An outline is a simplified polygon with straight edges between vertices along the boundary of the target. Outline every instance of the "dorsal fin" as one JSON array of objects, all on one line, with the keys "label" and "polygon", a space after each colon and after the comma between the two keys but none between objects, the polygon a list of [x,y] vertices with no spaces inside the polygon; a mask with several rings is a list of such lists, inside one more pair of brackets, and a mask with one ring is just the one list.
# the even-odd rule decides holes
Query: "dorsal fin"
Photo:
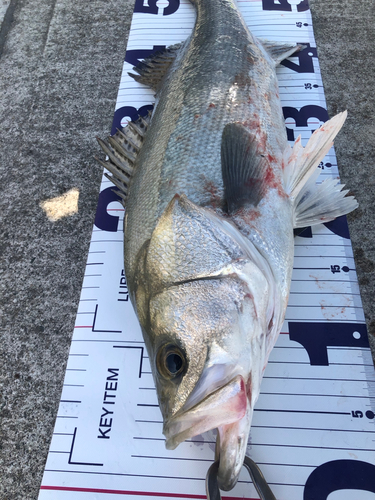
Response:
[{"label": "dorsal fin", "polygon": [[255,134],[253,134],[240,123],[230,123],[225,126],[222,136],[221,151],[222,173],[225,195],[228,206],[229,214],[248,204],[257,206],[261,199],[264,193],[264,179],[267,167],[267,160],[257,151],[257,140]]},{"label": "dorsal fin", "polygon": [[113,136],[108,137],[106,141],[97,138],[99,144],[108,158],[104,161],[96,158],[99,163],[113,175],[104,174],[119,189],[115,191],[122,198],[122,204],[125,206],[126,197],[129,183],[134,170],[134,165],[139,151],[142,145],[144,137],[151,119],[151,111],[146,117],[140,116],[136,121],[130,122],[122,130],[118,130]]},{"label": "dorsal fin", "polygon": [[266,39],[261,39],[257,38],[275,63],[276,66],[282,61],[293,54],[302,50],[306,47],[302,45],[295,43],[291,43],[271,41]]},{"label": "dorsal fin", "polygon": [[179,50],[183,43],[179,43],[165,48],[154,53],[149,57],[138,63],[133,69],[138,74],[128,73],[135,80],[140,83],[146,85],[156,91],[158,91],[160,84],[172,63],[175,59]]}]

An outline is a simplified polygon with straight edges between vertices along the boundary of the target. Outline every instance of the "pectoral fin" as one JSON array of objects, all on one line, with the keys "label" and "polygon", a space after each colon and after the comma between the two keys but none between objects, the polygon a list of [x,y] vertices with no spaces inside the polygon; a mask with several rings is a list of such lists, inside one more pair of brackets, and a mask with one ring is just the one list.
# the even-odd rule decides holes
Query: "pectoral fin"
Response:
[{"label": "pectoral fin", "polygon": [[257,206],[264,194],[265,188],[264,180],[267,172],[267,160],[258,152],[257,147],[258,142],[255,134],[253,134],[240,123],[230,123],[225,126],[222,136],[221,151],[222,173],[225,195],[228,207],[228,212],[231,213],[248,204]]}]

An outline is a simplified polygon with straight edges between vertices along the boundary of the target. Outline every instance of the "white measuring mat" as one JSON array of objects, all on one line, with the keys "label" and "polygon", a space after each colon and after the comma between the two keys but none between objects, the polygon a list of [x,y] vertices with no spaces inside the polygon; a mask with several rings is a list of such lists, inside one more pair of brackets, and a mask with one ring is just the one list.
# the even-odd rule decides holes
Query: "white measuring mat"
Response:
[{"label": "white measuring mat", "polygon": [[[295,239],[295,257],[290,298],[282,333],[270,357],[255,410],[248,448],[248,455],[258,463],[278,500],[370,500],[375,498],[375,378],[346,220],[343,216],[338,220],[307,231]],[[111,183],[104,178],[101,191],[58,415],[39,496],[39,500],[136,498],[143,497],[205,499],[204,477],[214,457],[215,438],[213,432],[188,440],[173,451],[165,450],[162,423],[148,358],[136,317],[129,301],[123,267],[123,209],[112,190]],[[301,133],[304,144],[318,126],[328,119],[310,13],[307,0],[239,0],[239,7],[252,32],[258,37],[305,44],[308,48],[281,64],[277,72],[289,140],[293,141]],[[186,39],[194,24],[195,12],[188,0],[136,0],[126,56],[116,107],[113,131],[152,107],[154,93],[136,82],[127,74],[137,62],[157,50]],[[259,498],[244,469],[237,485],[225,498]],[[339,175],[333,148],[321,164],[321,178]]]}]

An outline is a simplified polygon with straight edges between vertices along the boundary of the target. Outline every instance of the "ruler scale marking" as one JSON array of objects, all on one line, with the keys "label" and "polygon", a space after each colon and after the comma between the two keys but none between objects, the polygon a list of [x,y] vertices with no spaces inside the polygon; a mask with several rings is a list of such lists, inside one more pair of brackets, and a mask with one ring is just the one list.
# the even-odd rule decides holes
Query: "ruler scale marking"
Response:
[{"label": "ruler scale marking", "polygon": [[[39,497],[39,500],[93,498],[112,496],[204,499],[204,480],[209,461],[213,460],[215,437],[212,432],[185,442],[175,451],[165,451],[161,431],[162,423],[147,357],[137,320],[126,296],[123,271],[122,240],[123,208],[116,202],[106,209],[109,216],[117,219],[117,230],[111,233],[94,226],[93,233],[61,401]],[[301,499],[307,483],[324,467],[356,467],[362,464],[375,465],[375,404],[374,372],[368,345],[355,345],[356,333],[360,334],[364,321],[350,240],[342,232],[346,222],[336,226],[313,228],[310,237],[296,237],[296,252],[290,300],[282,333],[273,351],[266,371],[249,441],[249,455],[261,465],[278,498]],[[321,124],[326,107],[310,12],[306,2],[263,0],[240,0],[239,5],[246,21],[255,35],[274,40],[309,44],[307,55],[290,57],[277,71],[288,133],[295,138],[301,133],[304,145],[314,129]],[[134,50],[149,50],[156,46],[167,46],[187,38],[194,23],[194,10],[187,0],[157,3],[158,15],[134,12],[128,43],[128,56]],[[116,108],[129,107],[136,109],[153,103],[153,92],[140,86],[126,74],[134,66],[125,61]],[[256,492],[243,471],[239,483],[227,499],[244,498],[251,500]],[[321,114],[307,118],[306,126],[297,126],[295,120],[288,115],[288,107],[298,112],[309,105]],[[322,163],[322,178],[338,176],[335,154],[332,147]],[[319,336],[319,348],[314,354],[303,336],[303,326],[312,324]],[[334,340],[333,347],[319,332],[324,327]],[[163,15],[163,9],[170,5],[178,7],[172,15]],[[153,471],[148,475],[143,469],[145,461],[152,462]],[[293,341],[290,337],[296,323],[301,326]],[[344,490],[340,490],[342,500],[353,498]],[[103,179],[101,191],[111,186],[107,179]],[[188,464],[189,474],[185,476],[181,463]],[[121,121],[123,127],[130,118],[125,115]],[[292,450],[300,458],[292,461]]]}]

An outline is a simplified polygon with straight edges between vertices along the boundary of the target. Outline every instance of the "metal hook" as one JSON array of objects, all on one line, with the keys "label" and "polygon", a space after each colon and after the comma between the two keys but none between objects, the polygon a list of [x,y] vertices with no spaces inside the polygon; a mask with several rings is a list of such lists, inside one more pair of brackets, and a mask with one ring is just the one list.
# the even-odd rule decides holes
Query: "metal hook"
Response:
[{"label": "metal hook", "polygon": [[[246,455],[243,464],[249,473],[255,487],[261,500],[277,500],[267,483],[261,471],[255,462]],[[217,481],[217,476],[219,465],[219,460],[216,460],[210,467],[207,473],[206,480],[206,494],[208,500],[221,500],[221,496]]]}]

